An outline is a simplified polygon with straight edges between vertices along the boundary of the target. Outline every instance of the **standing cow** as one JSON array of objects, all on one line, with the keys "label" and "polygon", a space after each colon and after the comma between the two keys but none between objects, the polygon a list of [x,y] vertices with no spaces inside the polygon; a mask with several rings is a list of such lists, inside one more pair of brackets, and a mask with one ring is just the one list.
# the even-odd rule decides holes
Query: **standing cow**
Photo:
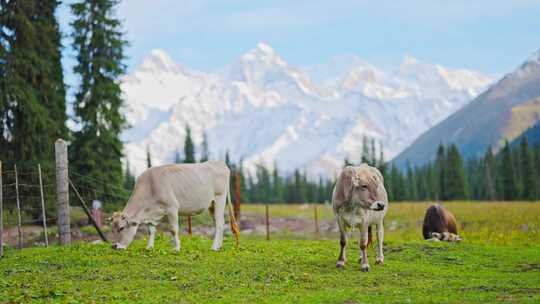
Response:
[{"label": "standing cow", "polygon": [[377,251],[376,264],[383,264],[384,260],[383,249],[384,233],[383,220],[388,208],[388,202],[387,193],[384,186],[384,179],[378,169],[362,163],[359,167],[349,166],[345,167],[338,177],[333,193],[332,202],[340,233],[340,251],[338,260],[336,265],[339,269],[345,266],[346,258],[345,251],[347,240],[347,230],[350,228],[358,228],[360,232],[361,268],[362,271],[369,271],[370,267],[368,261],[366,250],[368,244],[368,240],[371,240],[371,225],[377,226]]},{"label": "standing cow", "polygon": [[212,247],[213,250],[218,250],[222,247],[224,227],[224,214],[226,205],[228,201],[231,228],[238,244],[238,236],[239,230],[231,210],[229,187],[230,170],[223,161],[208,161],[203,163],[191,164],[174,164],[155,167],[148,169],[139,176],[136,183],[132,194],[123,211],[113,215],[112,230],[118,237],[118,242],[112,245],[116,249],[126,249],[134,238],[139,225],[144,224],[148,225],[149,236],[146,248],[153,248],[156,228],[157,225],[163,217],[167,217],[168,223],[173,236],[176,251],[180,250],[178,215],[195,215],[208,209],[213,216],[215,224],[215,235]]}]

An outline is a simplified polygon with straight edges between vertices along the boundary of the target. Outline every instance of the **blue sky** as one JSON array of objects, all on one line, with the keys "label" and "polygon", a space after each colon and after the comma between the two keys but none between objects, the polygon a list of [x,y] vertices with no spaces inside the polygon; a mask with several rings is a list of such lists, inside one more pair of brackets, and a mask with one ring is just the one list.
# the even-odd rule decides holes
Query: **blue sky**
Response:
[{"label": "blue sky", "polygon": [[[287,61],[298,66],[310,65],[325,62],[335,55],[352,53],[378,66],[387,67],[399,64],[405,55],[411,55],[423,61],[441,64],[445,66],[472,68],[491,75],[503,74],[513,69],[540,47],[540,1],[502,1],[468,0],[370,1],[337,0],[331,1],[272,1],[234,0],[228,1],[123,0],[116,13],[123,22],[130,45],[127,51],[129,58],[126,62],[129,70],[133,69],[152,48],[164,49],[176,61],[191,68],[201,70],[216,70],[232,62],[261,41],[270,44]],[[70,17],[68,6],[72,1],[65,1],[58,14],[63,32],[68,32]],[[69,41],[67,37],[64,42],[66,46],[65,56],[69,57]],[[71,61],[68,57],[65,61],[68,69]]]}]

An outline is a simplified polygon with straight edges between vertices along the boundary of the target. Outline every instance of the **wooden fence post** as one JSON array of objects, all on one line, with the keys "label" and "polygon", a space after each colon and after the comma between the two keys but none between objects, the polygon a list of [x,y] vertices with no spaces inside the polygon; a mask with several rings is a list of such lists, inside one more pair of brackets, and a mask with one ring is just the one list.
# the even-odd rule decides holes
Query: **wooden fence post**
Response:
[{"label": "wooden fence post", "polygon": [[187,216],[188,228],[188,233],[191,237],[192,233],[192,222],[191,215],[189,215]]},{"label": "wooden fence post", "polygon": [[19,249],[22,249],[22,234],[21,221],[22,223],[21,216],[20,202],[19,195],[18,178],[17,167],[18,166],[14,165],[15,183],[16,190],[17,216],[17,220],[18,240],[18,245]]},{"label": "wooden fence post", "polygon": [[44,200],[43,188],[42,177],[41,167],[39,163],[38,165],[38,169],[40,188],[41,201],[42,215],[42,221],[44,232],[45,244],[47,248],[48,246],[48,236],[46,220],[47,220],[46,216]]},{"label": "wooden fence post", "polygon": [[269,208],[268,204],[265,205],[265,209],[266,229],[266,240],[269,241],[270,239],[270,230],[269,213]]},{"label": "wooden fence post", "polygon": [[3,251],[3,195],[2,170],[2,163],[0,160],[0,258],[3,257],[4,252]]},{"label": "wooden fence post", "polygon": [[317,238],[319,235],[319,229],[318,212],[318,208],[317,204],[313,204],[314,210],[314,215],[315,231]]},{"label": "wooden fence post", "polygon": [[63,139],[58,139],[55,143],[56,173],[57,206],[58,220],[57,219],[59,239],[61,245],[66,245],[71,243],[70,227],[69,193],[68,163],[67,144]]}]

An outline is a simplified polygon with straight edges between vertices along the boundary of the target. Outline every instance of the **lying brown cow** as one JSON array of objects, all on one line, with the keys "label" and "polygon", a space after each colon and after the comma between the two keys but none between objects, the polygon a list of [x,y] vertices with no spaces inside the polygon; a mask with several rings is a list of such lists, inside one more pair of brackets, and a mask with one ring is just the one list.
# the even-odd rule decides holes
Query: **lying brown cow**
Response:
[{"label": "lying brown cow", "polygon": [[453,215],[448,211],[438,204],[435,204],[430,206],[427,210],[424,218],[423,227],[423,235],[424,239],[432,241],[440,241],[457,242],[461,241],[461,237],[458,234],[456,221]]}]

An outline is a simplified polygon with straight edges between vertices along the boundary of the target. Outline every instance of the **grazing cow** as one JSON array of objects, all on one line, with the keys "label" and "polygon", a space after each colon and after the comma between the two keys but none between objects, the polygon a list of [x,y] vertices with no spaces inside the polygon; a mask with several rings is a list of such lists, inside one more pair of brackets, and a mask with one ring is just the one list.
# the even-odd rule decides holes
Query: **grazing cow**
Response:
[{"label": "grazing cow", "polygon": [[231,210],[229,187],[230,170],[223,161],[208,161],[203,163],[191,164],[178,164],[159,166],[148,169],[139,176],[132,193],[123,211],[113,215],[112,230],[118,237],[118,242],[112,245],[116,249],[126,249],[133,239],[140,224],[148,225],[149,236],[146,248],[153,248],[156,226],[165,215],[173,235],[176,251],[180,250],[178,215],[193,215],[208,210],[212,213],[215,224],[215,235],[212,247],[213,250],[218,250],[222,247],[224,226],[224,215],[226,204],[228,203],[231,227],[237,242],[239,230]]},{"label": "grazing cow", "polygon": [[362,163],[359,167],[349,166],[345,167],[338,177],[333,193],[332,200],[333,208],[337,221],[340,233],[340,251],[338,260],[336,265],[339,269],[345,266],[346,258],[345,251],[347,240],[347,229],[359,228],[360,232],[361,268],[362,271],[369,271],[370,267],[367,259],[366,249],[371,239],[371,226],[376,224],[377,230],[377,251],[376,264],[383,264],[384,260],[383,249],[384,233],[383,220],[388,208],[388,202],[387,193],[384,186],[384,180],[378,169]]},{"label": "grazing cow", "polygon": [[453,215],[448,211],[438,204],[435,204],[430,206],[427,210],[424,218],[423,227],[423,235],[424,239],[432,241],[440,241],[457,242],[461,241],[461,237],[458,234],[457,228],[456,221]]}]

